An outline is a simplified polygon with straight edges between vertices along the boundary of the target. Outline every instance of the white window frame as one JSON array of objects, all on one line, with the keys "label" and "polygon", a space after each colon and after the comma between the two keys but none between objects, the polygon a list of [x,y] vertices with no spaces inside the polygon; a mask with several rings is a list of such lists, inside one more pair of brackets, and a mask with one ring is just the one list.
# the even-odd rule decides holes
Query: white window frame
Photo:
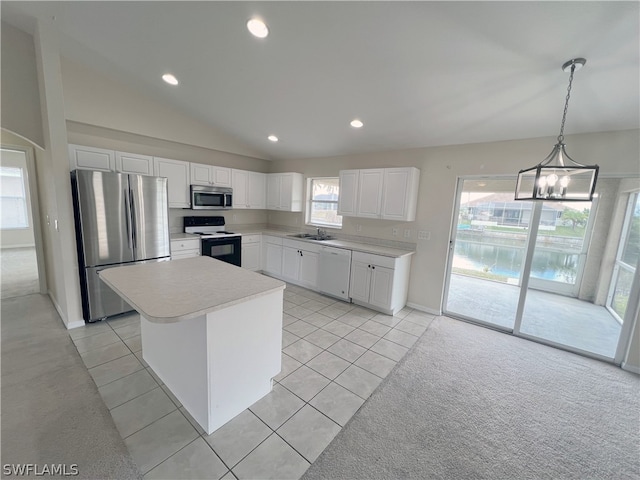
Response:
[{"label": "white window frame", "polygon": [[[312,198],[313,194],[313,181],[330,180],[338,180],[340,177],[311,177],[307,179],[307,197],[305,217],[305,224],[311,226],[333,229],[342,229],[342,216],[339,215],[341,224],[333,224],[317,222],[311,222],[312,212],[314,202]],[[332,201],[315,201],[315,203],[332,204],[338,205],[338,200]]]}]

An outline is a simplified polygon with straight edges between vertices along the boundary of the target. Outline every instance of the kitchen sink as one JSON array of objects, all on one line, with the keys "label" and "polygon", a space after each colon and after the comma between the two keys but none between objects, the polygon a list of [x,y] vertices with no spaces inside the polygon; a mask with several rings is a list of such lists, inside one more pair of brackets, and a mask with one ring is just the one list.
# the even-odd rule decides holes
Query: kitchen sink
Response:
[{"label": "kitchen sink", "polygon": [[325,235],[326,236],[311,235],[313,236],[306,237],[307,239],[312,240],[321,241],[328,240],[332,240],[333,238],[333,237]]},{"label": "kitchen sink", "polygon": [[305,239],[310,240],[321,241],[334,239],[333,238],[332,236],[324,235],[316,235],[305,233],[300,233],[296,234],[287,235],[288,237]]}]

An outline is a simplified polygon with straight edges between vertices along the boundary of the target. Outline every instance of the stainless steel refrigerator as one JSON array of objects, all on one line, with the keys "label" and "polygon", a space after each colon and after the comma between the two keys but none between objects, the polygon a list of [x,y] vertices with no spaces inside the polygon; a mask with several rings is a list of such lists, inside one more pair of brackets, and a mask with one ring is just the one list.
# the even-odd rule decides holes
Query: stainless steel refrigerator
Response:
[{"label": "stainless steel refrigerator", "polygon": [[103,269],[132,264],[170,260],[167,178],[85,170],[73,170],[71,176],[80,281],[84,319],[90,323],[106,317],[130,311],[132,307],[121,299],[118,295],[99,279],[98,274]]}]

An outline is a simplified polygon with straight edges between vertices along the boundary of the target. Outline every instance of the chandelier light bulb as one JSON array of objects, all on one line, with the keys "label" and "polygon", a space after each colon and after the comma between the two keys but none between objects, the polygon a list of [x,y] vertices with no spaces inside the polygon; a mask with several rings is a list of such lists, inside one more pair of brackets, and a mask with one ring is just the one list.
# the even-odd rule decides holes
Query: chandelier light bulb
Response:
[{"label": "chandelier light bulb", "polygon": [[548,175],[547,180],[548,185],[552,187],[554,187],[558,180],[558,176],[557,175],[552,173],[553,174]]},{"label": "chandelier light bulb", "polygon": [[570,177],[568,176],[563,176],[560,181],[560,183],[561,187],[565,188],[569,185],[570,181]]}]

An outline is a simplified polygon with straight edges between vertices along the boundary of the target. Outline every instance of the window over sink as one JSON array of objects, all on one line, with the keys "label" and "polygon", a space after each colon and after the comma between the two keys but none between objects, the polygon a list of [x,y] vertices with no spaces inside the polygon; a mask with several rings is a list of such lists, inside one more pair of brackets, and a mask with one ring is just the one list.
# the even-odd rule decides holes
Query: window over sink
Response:
[{"label": "window over sink", "polygon": [[338,215],[339,185],[339,177],[324,177],[322,178],[309,178],[307,186],[308,197],[306,213],[306,224],[322,227],[342,228],[342,216]]}]

